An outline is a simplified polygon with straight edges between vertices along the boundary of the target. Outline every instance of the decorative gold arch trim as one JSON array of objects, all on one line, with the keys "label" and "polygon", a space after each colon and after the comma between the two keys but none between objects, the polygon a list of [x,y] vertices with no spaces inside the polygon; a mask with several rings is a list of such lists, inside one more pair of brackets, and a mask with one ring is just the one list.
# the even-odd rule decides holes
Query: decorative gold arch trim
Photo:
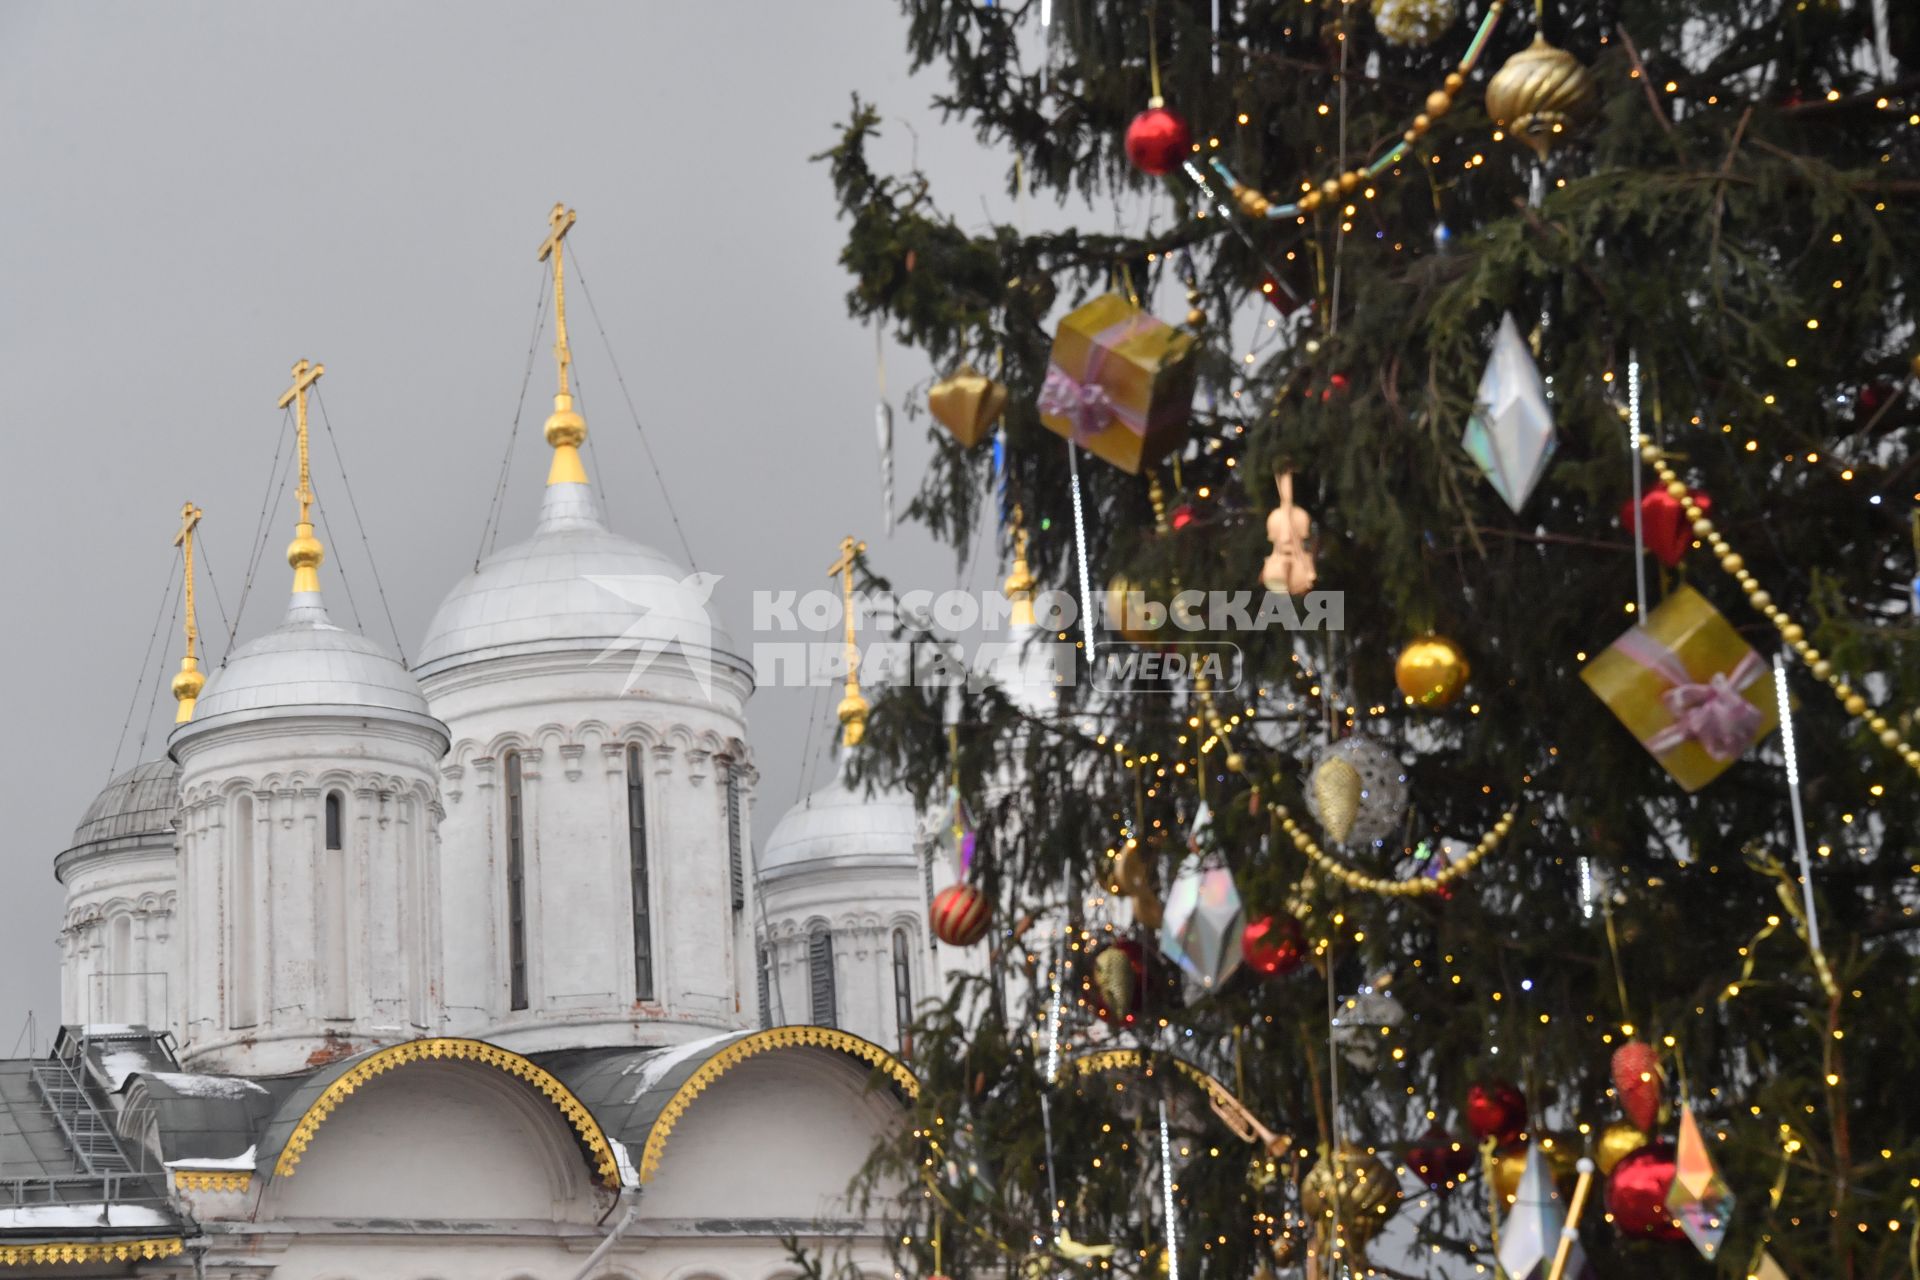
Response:
[{"label": "decorative gold arch trim", "polygon": [[919,1082],[907,1065],[881,1047],[844,1031],[818,1026],[785,1026],[757,1032],[730,1043],[708,1059],[676,1090],[654,1123],[639,1163],[639,1180],[648,1183],[657,1171],[669,1138],[695,1097],[728,1071],[749,1058],[775,1050],[800,1047],[820,1047],[839,1051],[881,1069],[909,1098],[918,1096]]},{"label": "decorative gold arch trim", "polygon": [[183,1252],[184,1244],[182,1237],[97,1242],[49,1242],[12,1246],[0,1246],[0,1266],[19,1267],[54,1264],[142,1261],[177,1256]]},{"label": "decorative gold arch trim", "polygon": [[193,1170],[175,1170],[174,1181],[176,1188],[183,1190],[214,1192],[244,1192],[250,1187],[252,1176],[251,1171]]},{"label": "decorative gold arch trim", "polygon": [[299,1120],[277,1160],[274,1173],[278,1177],[291,1177],[320,1125],[355,1091],[382,1073],[417,1062],[455,1060],[481,1063],[527,1082],[551,1102],[571,1124],[591,1156],[600,1180],[611,1189],[620,1186],[620,1173],[612,1144],[592,1114],[560,1080],[523,1056],[483,1041],[442,1037],[410,1041],[373,1053],[332,1082]]},{"label": "decorative gold arch trim", "polygon": [[[1212,1109],[1235,1134],[1244,1140],[1258,1144],[1271,1153],[1285,1149],[1292,1141],[1287,1134],[1277,1133],[1263,1125],[1248,1107],[1222,1083],[1204,1070],[1177,1058],[1167,1059],[1178,1073],[1193,1081],[1206,1095]],[[1120,1070],[1152,1070],[1153,1063],[1143,1051],[1137,1048],[1118,1048],[1099,1051],[1073,1060],[1077,1074],[1088,1075]]]}]

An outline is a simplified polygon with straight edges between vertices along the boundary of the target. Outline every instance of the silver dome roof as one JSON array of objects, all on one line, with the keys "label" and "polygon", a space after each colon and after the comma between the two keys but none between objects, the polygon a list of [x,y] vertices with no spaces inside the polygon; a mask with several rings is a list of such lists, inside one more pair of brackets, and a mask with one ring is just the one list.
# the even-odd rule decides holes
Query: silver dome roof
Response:
[{"label": "silver dome roof", "polygon": [[772,878],[824,863],[890,865],[917,871],[919,861],[915,852],[918,818],[912,799],[905,791],[882,789],[870,794],[850,781],[844,757],[834,779],[785,814],[768,837],[758,865],[763,877]]},{"label": "silver dome roof", "polygon": [[318,593],[296,593],[280,627],[235,649],[209,679],[198,700],[192,720],[173,731],[176,742],[225,717],[278,710],[349,710],[393,713],[430,719],[429,709],[416,681],[396,656],[375,641],[331,623]]},{"label": "silver dome roof", "polygon": [[162,758],[139,763],[109,781],[86,810],[72,837],[73,847],[126,837],[171,834],[171,823],[175,808],[178,767],[171,759]]},{"label": "silver dome roof", "polygon": [[505,654],[605,648],[624,637],[627,642],[658,640],[713,655],[731,655],[733,643],[705,601],[715,576],[690,573],[656,550],[610,532],[586,484],[564,483],[548,486],[532,537],[489,556],[448,594],[429,625],[416,668],[424,675]]}]

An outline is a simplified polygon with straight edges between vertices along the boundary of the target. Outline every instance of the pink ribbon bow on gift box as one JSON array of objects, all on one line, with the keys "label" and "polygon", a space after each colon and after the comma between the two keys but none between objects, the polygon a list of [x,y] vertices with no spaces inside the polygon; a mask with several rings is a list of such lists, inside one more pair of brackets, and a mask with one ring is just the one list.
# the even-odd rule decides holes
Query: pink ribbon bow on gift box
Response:
[{"label": "pink ribbon bow on gift box", "polygon": [[1626,656],[1671,685],[1661,696],[1662,705],[1675,717],[1673,723],[1643,740],[1645,746],[1657,755],[1690,740],[1698,742],[1711,758],[1724,762],[1738,758],[1751,743],[1765,717],[1762,711],[1743,696],[1742,691],[1760,677],[1765,665],[1751,649],[1729,672],[1713,674],[1706,682],[1694,681],[1674,652],[1637,629],[1620,637],[1615,646]]},{"label": "pink ribbon bow on gift box", "polygon": [[1076,441],[1083,441],[1101,431],[1115,414],[1111,398],[1105,389],[1096,381],[1098,360],[1088,382],[1082,383],[1057,366],[1050,367],[1038,399],[1038,407],[1043,414],[1067,418],[1073,425],[1073,436]]}]

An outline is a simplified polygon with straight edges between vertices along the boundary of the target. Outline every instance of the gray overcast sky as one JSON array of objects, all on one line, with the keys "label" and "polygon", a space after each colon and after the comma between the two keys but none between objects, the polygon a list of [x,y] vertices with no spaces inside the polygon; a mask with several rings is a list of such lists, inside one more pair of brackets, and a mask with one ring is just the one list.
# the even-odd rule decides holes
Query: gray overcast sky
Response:
[{"label": "gray overcast sky", "polygon": [[[825,172],[806,157],[830,145],[855,89],[919,131],[919,155],[950,210],[1006,216],[999,162],[926,109],[936,78],[906,76],[903,21],[892,1],[543,3],[116,4],[0,2],[0,281],[0,467],[10,623],[0,635],[14,724],[0,746],[10,836],[0,848],[0,1055],[34,1009],[45,1037],[56,1017],[60,895],[49,866],[108,773],[173,553],[169,541],[184,498],[205,507],[205,550],[228,610],[237,604],[281,416],[274,405],[298,356],[326,362],[323,392],[406,651],[414,652],[437,601],[473,561],[518,397],[540,269],[533,256],[556,198],[579,209],[574,244],[700,568],[726,575],[715,597],[736,637],[747,638],[751,590],[819,585],[843,533],[865,535],[879,567],[903,584],[953,585],[953,558],[914,529],[883,538],[875,463],[873,337],[844,316],[840,237]],[[576,365],[613,527],[684,559],[585,301],[569,296]],[[750,706],[763,782],[754,824],[763,839],[801,785],[812,694],[763,689]],[[344,566],[368,634],[389,640],[326,438],[316,427],[315,476],[331,524],[325,586],[336,621],[353,623],[338,571]],[[514,455],[503,539],[526,533],[544,476],[552,359],[541,354]],[[241,640],[273,625],[287,590],[291,494],[274,507]],[[928,445],[900,418],[897,488],[901,505],[918,485]],[[895,404],[926,369],[906,352],[889,349]],[[144,754],[161,752],[172,704],[162,688]],[[904,168],[911,139],[892,123],[879,159]],[[130,765],[150,705],[143,691],[119,766]],[[153,664],[163,684],[178,664],[177,629]],[[221,617],[202,578],[201,625],[218,633]]]}]

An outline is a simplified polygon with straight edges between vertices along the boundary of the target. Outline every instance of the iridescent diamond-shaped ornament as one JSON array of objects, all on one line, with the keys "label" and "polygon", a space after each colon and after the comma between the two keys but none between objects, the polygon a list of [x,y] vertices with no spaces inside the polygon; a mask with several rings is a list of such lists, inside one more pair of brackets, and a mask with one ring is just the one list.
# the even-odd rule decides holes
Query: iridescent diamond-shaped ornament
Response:
[{"label": "iridescent diamond-shaped ornament", "polygon": [[1240,962],[1244,912],[1237,888],[1222,856],[1204,847],[1210,840],[1211,812],[1202,802],[1189,835],[1190,852],[1180,865],[1165,900],[1159,939],[1162,951],[1205,988],[1212,989],[1229,977]]},{"label": "iridescent diamond-shaped ornament", "polygon": [[1667,1196],[1666,1207],[1704,1259],[1710,1261],[1714,1259],[1724,1238],[1736,1200],[1715,1166],[1691,1108],[1682,1111],[1676,1155],[1676,1172]]},{"label": "iridescent diamond-shaped ornament", "polygon": [[1476,397],[1476,406],[1466,425],[1461,444],[1514,512],[1521,510],[1547,467],[1555,447],[1553,420],[1543,381],[1533,357],[1510,312],[1504,315]]},{"label": "iridescent diamond-shaped ornament", "polygon": [[[1549,1275],[1566,1220],[1566,1210],[1554,1181],[1550,1166],[1540,1146],[1530,1147],[1511,1210],[1500,1224],[1497,1257],[1501,1273],[1508,1280],[1544,1280]],[[1579,1277],[1588,1272],[1588,1264],[1577,1238],[1572,1244],[1565,1276]]]}]

